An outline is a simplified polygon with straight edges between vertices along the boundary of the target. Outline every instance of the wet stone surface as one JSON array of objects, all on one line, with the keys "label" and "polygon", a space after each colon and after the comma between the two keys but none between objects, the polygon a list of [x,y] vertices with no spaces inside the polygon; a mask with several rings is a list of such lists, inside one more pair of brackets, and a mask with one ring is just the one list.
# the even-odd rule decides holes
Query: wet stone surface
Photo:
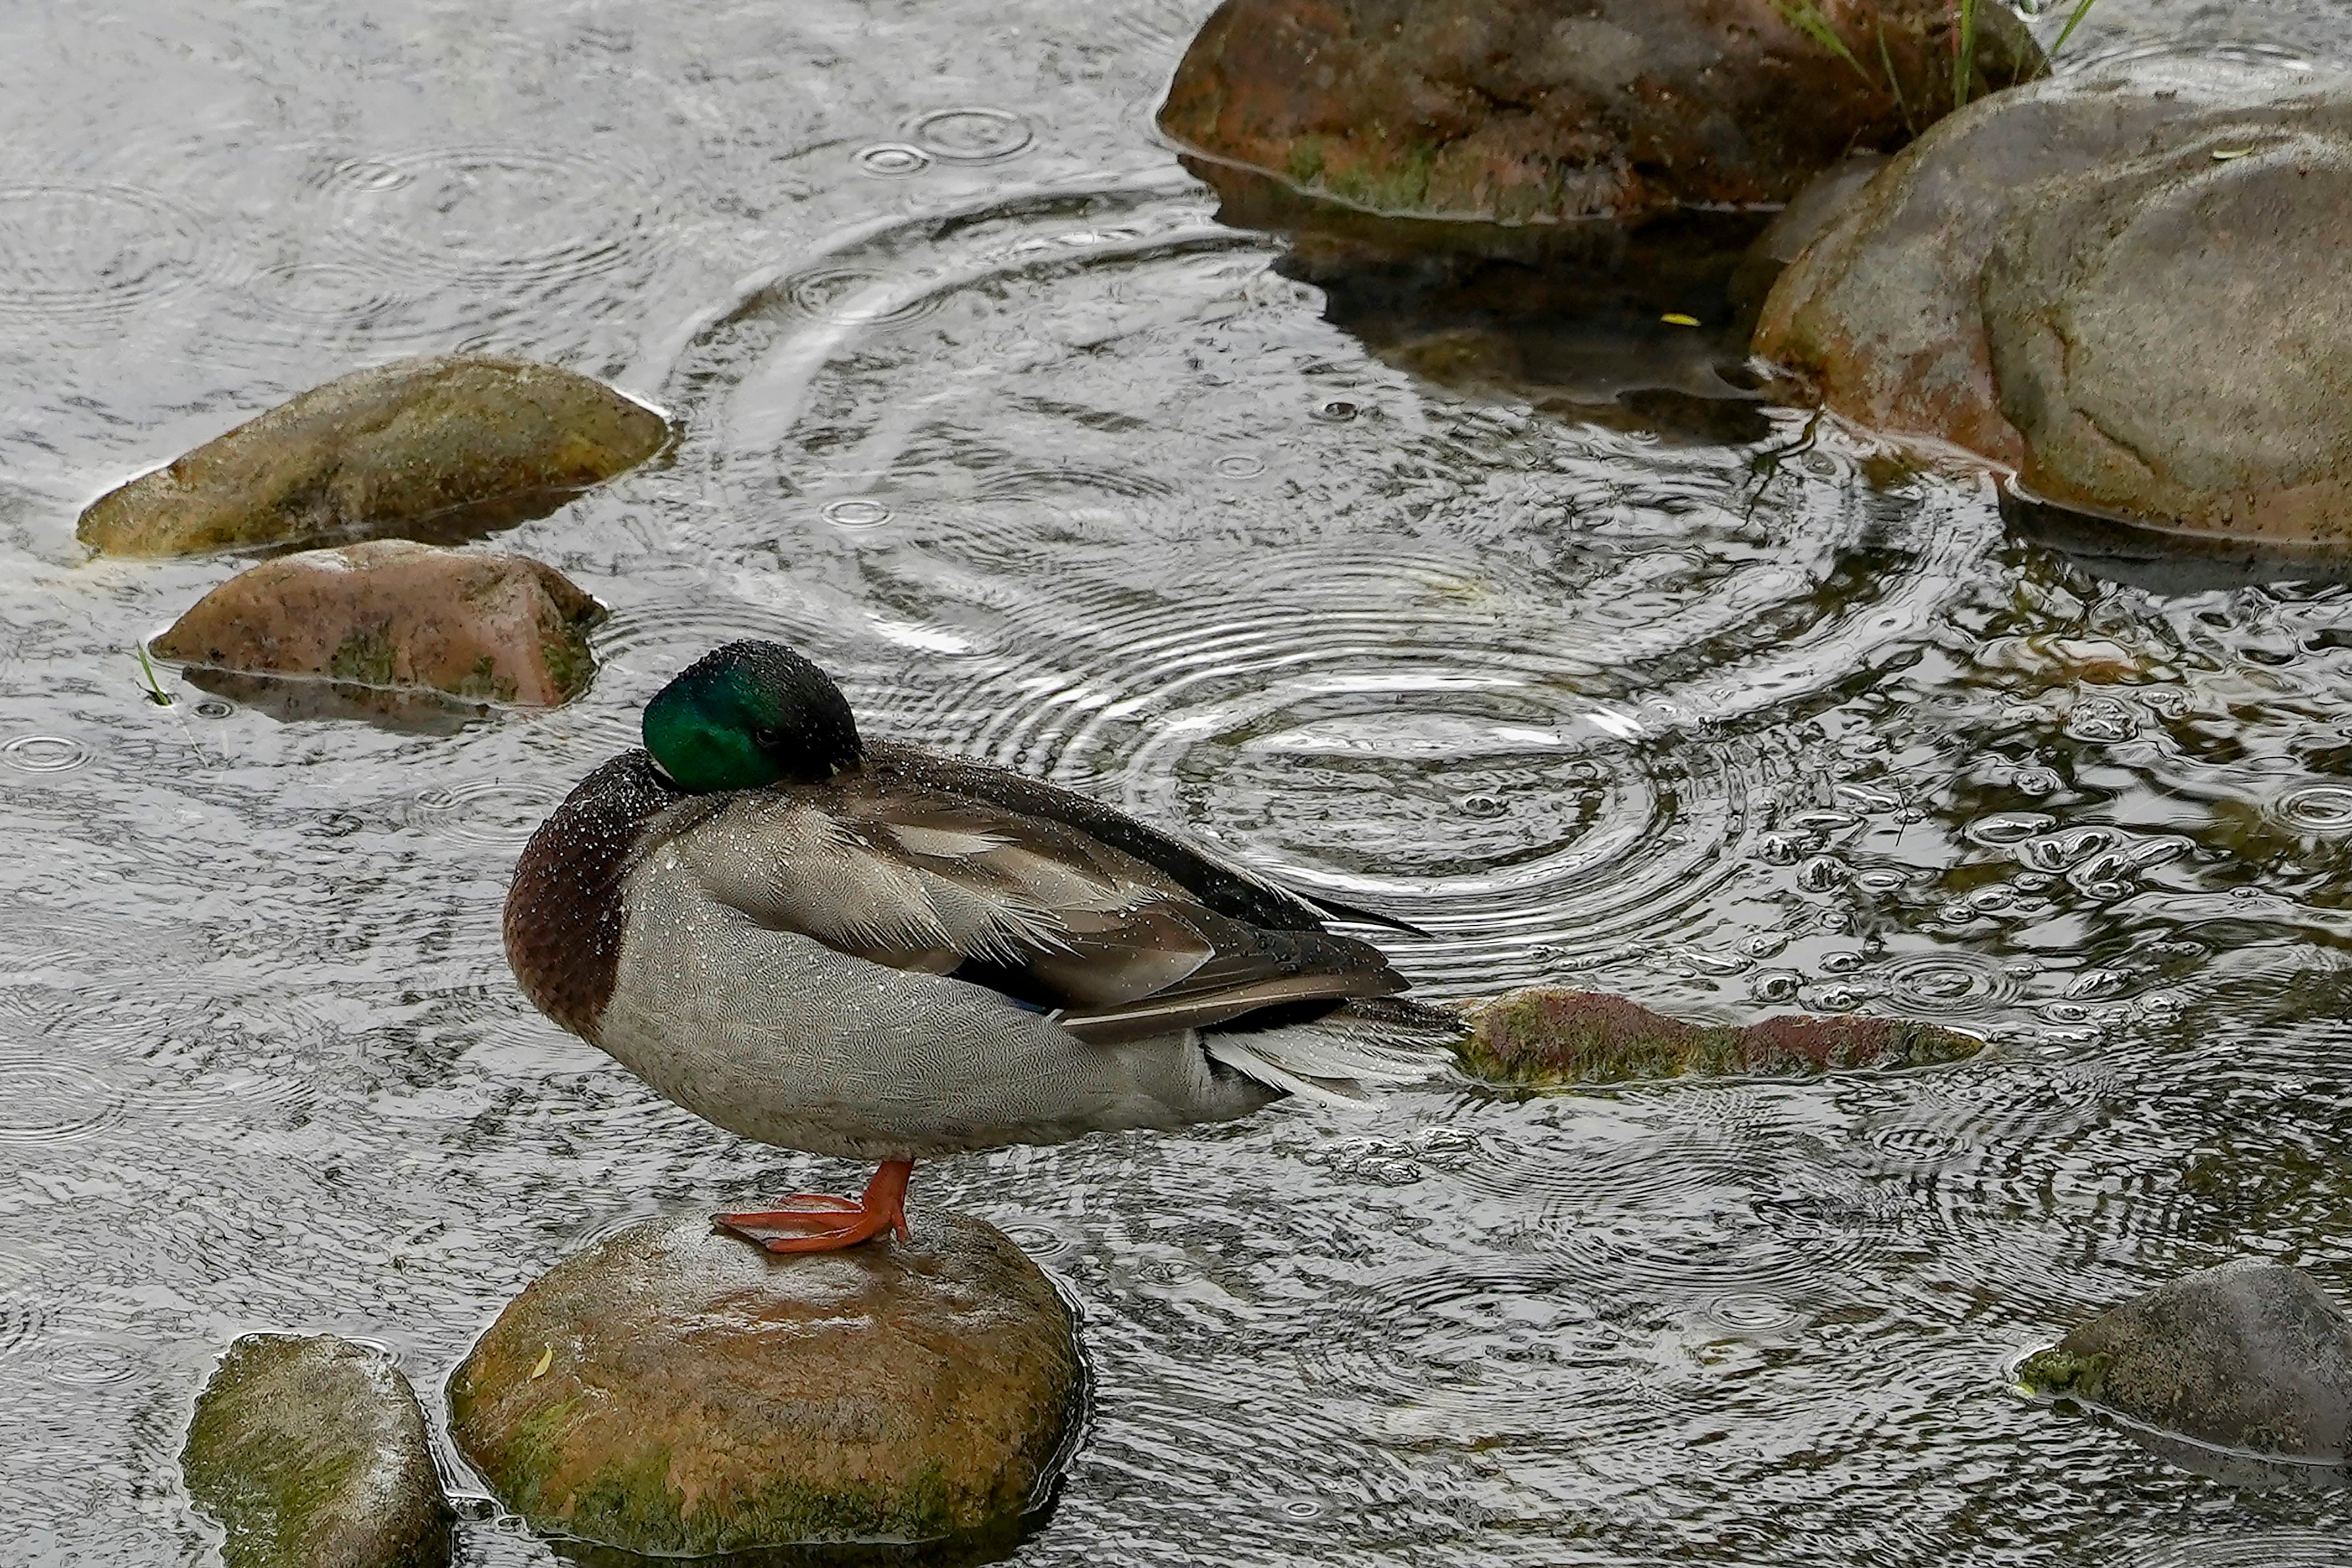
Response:
[{"label": "wet stone surface", "polygon": [[2073,1328],[2056,1346],[2024,1360],[2018,1379],[2039,1393],[2073,1396],[2149,1427],[2224,1449],[2338,1465],[2352,1462],[2352,1322],[2314,1278],[2299,1270],[2249,1261],[2195,1271]]},{"label": "wet stone surface", "polygon": [[299,678],[387,691],[419,688],[472,701],[542,706],[559,704],[584,691],[595,670],[587,634],[604,616],[604,608],[554,568],[527,558],[499,552],[444,549],[406,541],[383,540],[287,556],[253,567],[212,591],[150,644],[160,657],[232,676]]},{"label": "wet stone surface", "polygon": [[2352,77],[2229,63],[2157,61],[2049,80],[2006,93],[1937,127],[1863,190],[1775,285],[1755,334],[1758,353],[1796,370],[1833,412],[1879,429],[1958,444],[2017,470],[2027,497],[2204,538],[2339,549],[2352,535],[2352,435],[2338,413],[2352,388],[2352,336],[2336,315],[2303,308],[2311,290],[2340,269],[2340,238],[2352,208]]},{"label": "wet stone surface", "polygon": [[183,1459],[189,1496],[227,1531],[223,1553],[227,1568],[437,1568],[448,1560],[450,1511],[428,1444],[423,1414],[405,1377],[379,1354],[336,1337],[254,1334],[233,1343],[198,1398]]},{"label": "wet stone surface", "polygon": [[581,491],[643,461],[659,449],[668,434],[661,415],[573,371],[522,361],[463,356],[412,361],[361,371],[311,390],[93,502],[79,520],[77,537],[107,555],[163,556],[423,530],[449,536],[544,516]]},{"label": "wet stone surface", "polygon": [[451,1380],[452,1437],[507,1503],[542,1531],[642,1552],[693,1555],[803,1542],[920,1542],[1006,1532],[1042,1500],[1077,1411],[1084,1373],[1069,1312],[1047,1280],[1001,1231],[961,1214],[916,1212],[914,1241],[881,1239],[839,1252],[777,1258],[698,1218],[638,1225],[557,1266],[509,1305]]},{"label": "wet stone surface", "polygon": [[[1643,218],[1684,206],[1734,208],[1780,204],[1845,154],[1898,148],[1951,108],[1954,8],[1937,0],[1864,0],[1813,12],[1838,34],[1835,49],[1791,22],[1792,7],[1764,0],[1606,0],[1576,8],[1534,0],[1234,0],[1209,19],[1180,64],[1158,120],[1162,130],[1206,160],[1197,171],[1220,184],[1219,164],[1239,165],[1352,207],[1387,214],[1514,223]],[[2005,7],[1984,5],[1969,90],[1978,94],[2034,77],[2043,67],[2038,47]]]}]

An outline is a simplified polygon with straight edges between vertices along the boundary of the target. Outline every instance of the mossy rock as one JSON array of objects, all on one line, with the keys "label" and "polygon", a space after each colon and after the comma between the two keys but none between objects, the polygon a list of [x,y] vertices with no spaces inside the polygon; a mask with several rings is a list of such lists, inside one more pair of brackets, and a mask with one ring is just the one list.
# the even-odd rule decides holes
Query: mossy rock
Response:
[{"label": "mossy rock", "polygon": [[1743,1027],[1699,1025],[1665,1016],[1622,997],[1539,986],[1509,994],[1472,1010],[1470,1033],[1456,1049],[1465,1071],[1491,1082],[1551,1087],[1696,1077],[1801,1076],[1846,1069],[1916,1067],[1963,1060],[1984,1049],[1983,1040],[1931,1024],[1883,1018],[1780,1016]]},{"label": "mossy rock", "polygon": [[2134,1423],[2222,1449],[2337,1464],[2352,1459],[2352,1322],[2311,1276],[2291,1267],[2243,1261],[2193,1272],[2078,1325],[2057,1345],[2030,1356],[2018,1367],[2017,1381],[2038,1393],[2072,1397],[2113,1412]]},{"label": "mossy rock", "polygon": [[451,538],[546,515],[581,491],[642,462],[667,444],[669,427],[659,413],[590,379],[553,366],[516,360],[460,356],[411,361],[356,372],[311,390],[99,498],[80,515],[77,537],[107,555],[152,557],[416,532]]},{"label": "mossy rock", "polygon": [[191,1498],[226,1528],[224,1558],[229,1568],[427,1568],[448,1561],[450,1511],[431,1454],[422,1411],[406,1379],[382,1356],[339,1338],[255,1334],[233,1343],[198,1399],[182,1463]]},{"label": "mossy rock", "polygon": [[153,653],[173,662],[237,675],[317,680],[349,687],[435,692],[471,702],[555,706],[585,690],[595,670],[587,632],[604,617],[603,606],[554,568],[527,557],[478,550],[451,550],[400,540],[378,540],[278,558],[239,574],[206,595],[151,644]]},{"label": "mossy rock", "polygon": [[1080,1405],[1083,1371],[1070,1313],[1044,1274],[1000,1231],[960,1214],[918,1213],[912,1243],[883,1239],[839,1252],[776,1257],[696,1220],[639,1224],[558,1265],[509,1303],[451,1381],[452,1437],[508,1506],[547,1533],[656,1555],[698,1555],[803,1543],[941,1541],[1005,1529],[1042,1500]]}]

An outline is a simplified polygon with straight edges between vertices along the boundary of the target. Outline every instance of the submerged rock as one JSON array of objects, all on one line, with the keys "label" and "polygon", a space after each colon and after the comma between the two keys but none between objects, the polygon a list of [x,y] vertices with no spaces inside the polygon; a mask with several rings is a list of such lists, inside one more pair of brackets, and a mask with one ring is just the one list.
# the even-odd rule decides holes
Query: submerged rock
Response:
[{"label": "submerged rock", "polygon": [[226,1528],[224,1557],[229,1568],[426,1568],[448,1560],[450,1509],[432,1458],[422,1411],[406,1379],[382,1356],[339,1338],[254,1334],[235,1342],[198,1398],[183,1462],[191,1498]]},{"label": "submerged rock", "polygon": [[2339,1464],[2352,1458],[2352,1323],[2311,1277],[2294,1268],[2242,1261],[2189,1274],[2075,1327],[2057,1346],[2027,1358],[2018,1369],[2019,1381],[2039,1392],[2077,1398],[2143,1425],[2215,1447],[2288,1458]]},{"label": "submerged rock", "polygon": [[1002,1232],[967,1216],[918,1214],[912,1244],[883,1239],[840,1252],[774,1257],[697,1220],[640,1224],[557,1266],[509,1303],[451,1382],[452,1437],[503,1500],[543,1531],[646,1553],[701,1554],[798,1542],[928,1541],[1009,1526],[1043,1497],[1078,1407],[1082,1371],[1071,1316],[1047,1280]]},{"label": "submerged rock", "polygon": [[552,567],[527,557],[473,550],[451,550],[399,540],[380,540],[278,558],[250,569],[212,591],[151,644],[155,653],[176,662],[241,675],[317,678],[364,688],[421,688],[478,701],[538,706],[558,705],[586,687],[595,669],[585,634],[605,613],[594,600]]},{"label": "submerged rock", "polygon": [[1764,307],[1752,346],[1809,382],[1833,413],[1884,431],[1958,446],[2017,471],[2030,495],[2085,511],[2211,537],[2291,542],[2340,539],[2352,533],[2352,424],[2340,413],[2352,385],[2352,321],[2313,302],[2344,269],[2340,238],[2352,220],[2352,78],[2279,73],[2205,61],[2057,78],[1996,97],[1937,125],[1884,170],[1780,276]]},{"label": "submerged rock", "polygon": [[[1759,0],[1227,0],[1193,38],[1160,113],[1160,128],[1204,159],[1195,172],[1219,183],[1221,164],[1258,171],[1322,198],[1380,213],[1513,223],[1643,217],[1681,206],[1735,207],[1785,203],[1815,173],[1851,152],[1896,149],[1951,107],[1956,8],[1947,0],[1841,0],[1807,7]],[[2004,5],[1979,5],[1972,94],[2039,76],[2047,66],[2029,35]],[[1797,19],[1804,14],[1834,31],[1836,47]]]},{"label": "submerged rock", "polygon": [[1465,1070],[1490,1082],[1558,1086],[1688,1077],[1808,1074],[1850,1068],[1900,1068],[1960,1061],[1984,1049],[1982,1040],[1928,1024],[1869,1017],[1778,1017],[1742,1028],[1699,1025],[1664,1016],[1629,999],[1601,993],[1538,987],[1510,993],[1473,1011],[1469,1038],[1457,1049]]},{"label": "submerged rock", "polygon": [[452,357],[404,361],[348,375],[310,391],[180,457],[108,493],[83,511],[76,531],[84,543],[113,555],[161,556],[429,529],[443,538],[546,515],[579,492],[652,456],[668,438],[662,415],[592,380],[556,367],[506,358]]}]

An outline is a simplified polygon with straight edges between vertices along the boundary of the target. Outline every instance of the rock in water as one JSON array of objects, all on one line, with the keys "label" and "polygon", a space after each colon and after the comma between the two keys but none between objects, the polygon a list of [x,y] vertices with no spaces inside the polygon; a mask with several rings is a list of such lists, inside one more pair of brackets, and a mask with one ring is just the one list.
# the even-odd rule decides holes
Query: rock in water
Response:
[{"label": "rock in water", "polygon": [[2297,1269],[2245,1261],[2193,1272],[2075,1327],[2056,1347],[2030,1357],[2019,1367],[2019,1381],[2041,1392],[2076,1397],[2140,1424],[2211,1446],[2295,1459],[2341,1463],[2352,1458],[2352,1325],[2315,1281]]},{"label": "rock in water", "polygon": [[1983,1041],[1932,1025],[1878,1018],[1781,1016],[1744,1027],[1702,1026],[1663,1015],[1629,999],[1601,993],[1538,986],[1486,1003],[1471,1014],[1472,1031],[1458,1050],[1465,1070],[1489,1082],[1550,1087],[1689,1077],[1811,1074],[1843,1069],[1912,1067],[1958,1061],[1983,1050]]},{"label": "rock in water", "polygon": [[235,1342],[198,1398],[183,1462],[190,1496],[227,1530],[224,1556],[229,1568],[427,1568],[448,1560],[450,1510],[430,1451],[423,1414],[405,1377],[384,1358],[338,1337],[255,1334]]},{"label": "rock in water", "polygon": [[639,1224],[560,1264],[509,1304],[451,1382],[452,1437],[500,1498],[541,1530],[639,1552],[691,1555],[811,1542],[934,1540],[1011,1524],[1041,1499],[1080,1404],[1081,1364],[1070,1314],[1043,1273],[1001,1232],[967,1216],[919,1213],[912,1244],[884,1239],[839,1252],[775,1257],[695,1220]]},{"label": "rock in water", "polygon": [[2005,225],[1982,271],[1979,291],[2000,409],[2024,442],[2020,480],[2030,494],[2058,504],[2128,516],[2195,535],[2280,543],[2352,544],[2352,316],[2319,303],[2352,283],[2343,247],[2352,230],[2352,90],[2318,114],[2202,124],[2160,156],[2092,171],[2048,186],[2031,214]]},{"label": "rock in water", "polygon": [[241,573],[208,593],[151,644],[157,654],[183,664],[246,674],[321,678],[370,688],[424,688],[473,700],[538,706],[557,705],[585,688],[595,669],[585,634],[605,613],[593,599],[550,565],[518,555],[440,549],[400,540],[381,540],[277,558]]},{"label": "rock in water", "polygon": [[663,446],[669,432],[661,415],[594,381],[556,367],[505,358],[452,357],[404,361],[348,375],[313,390],[106,494],[83,512],[76,532],[84,543],[112,555],[161,556],[410,531],[424,526],[446,533],[544,516],[577,493],[643,461]]},{"label": "rock in water", "polygon": [[1882,171],[1776,281],[1751,345],[1811,383],[1832,412],[1876,429],[1962,447],[2017,471],[2029,494],[2077,509],[2210,538],[2291,544],[2352,540],[2352,423],[2341,414],[2352,385],[2352,318],[2312,304],[2344,270],[2342,235],[2352,224],[2352,78],[2199,62],[2170,62],[2056,78],[2003,94],[1940,123]]},{"label": "rock in water", "polygon": [[[1808,7],[1766,0],[1231,0],[1203,24],[1178,69],[1159,119],[1162,130],[1210,161],[1195,171],[1216,183],[1219,164],[1257,171],[1314,195],[1380,213],[1510,223],[1643,217],[1678,207],[1740,207],[1787,202],[1812,175],[1851,152],[1896,149],[1949,108],[1956,8],[1947,0],[1833,0],[1809,12],[1837,37],[1835,48],[1800,20]],[[1972,92],[1981,93],[2042,74],[2046,63],[2006,5],[1979,5]]]}]

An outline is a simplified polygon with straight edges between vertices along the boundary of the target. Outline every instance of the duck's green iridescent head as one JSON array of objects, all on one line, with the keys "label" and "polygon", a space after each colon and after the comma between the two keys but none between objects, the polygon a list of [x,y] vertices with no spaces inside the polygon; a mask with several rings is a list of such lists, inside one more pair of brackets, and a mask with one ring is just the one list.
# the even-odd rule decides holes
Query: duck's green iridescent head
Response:
[{"label": "duck's green iridescent head", "polygon": [[780,782],[817,783],[863,761],[862,747],[848,703],[829,677],[813,663],[788,647],[772,642],[740,641],[719,647],[686,668],[647,704],[641,721],[644,741],[654,759],[681,787],[696,793],[758,788]]}]

